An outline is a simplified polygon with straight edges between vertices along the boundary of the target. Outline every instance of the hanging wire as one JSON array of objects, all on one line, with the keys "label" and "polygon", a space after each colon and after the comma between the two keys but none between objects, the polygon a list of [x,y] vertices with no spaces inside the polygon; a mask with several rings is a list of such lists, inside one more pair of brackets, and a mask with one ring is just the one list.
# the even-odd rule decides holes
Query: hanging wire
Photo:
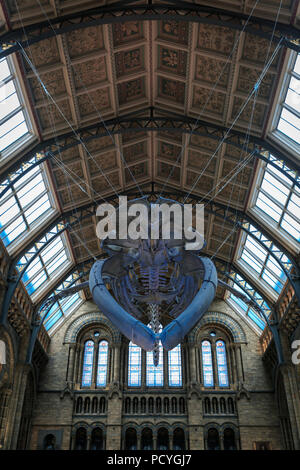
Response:
[{"label": "hanging wire", "polygon": [[218,151],[225,141],[230,132],[234,126],[247,105],[250,100],[259,88],[261,82],[274,59],[281,45],[283,38],[277,43],[277,46],[268,62],[267,66],[265,66],[258,79],[254,85],[246,100],[241,107],[239,111],[231,125],[219,143],[216,149],[199,175],[194,182],[185,198],[184,203],[198,183],[204,172]]},{"label": "hanging wire", "polygon": [[[254,11],[260,0],[256,0],[256,1],[247,19],[244,24],[242,29],[239,34],[228,57],[227,58],[225,63],[213,87],[210,91],[204,104],[198,115],[190,133],[188,133],[188,137],[177,157],[175,164],[177,164],[180,160],[183,155],[186,148],[189,144],[194,131],[198,125],[199,122],[206,109],[206,107],[214,92],[229,62],[239,43],[240,39],[246,28],[251,18]],[[163,186],[162,191],[161,189],[160,196],[161,196],[171,177],[174,171],[175,166],[173,166],[166,181]]]},{"label": "hanging wire", "polygon": [[[76,75],[78,76],[81,83],[86,92],[90,102],[95,110],[100,119],[107,133],[111,139],[114,146],[119,153],[122,160],[125,166],[137,187],[141,195],[141,196],[145,196],[142,190],[130,168],[127,163],[123,153],[120,147],[116,143],[114,138],[106,124],[100,111],[96,106],[90,95],[90,94],[82,79],[81,74],[77,71],[75,71]],[[57,39],[57,34],[55,29],[54,29],[50,19],[42,5],[39,0],[36,0],[39,6]],[[71,61],[67,58],[70,66],[74,69]]]},{"label": "hanging wire", "polygon": [[[52,110],[50,109],[50,122],[52,127],[52,131],[55,139],[61,161],[58,160],[52,152],[49,152],[56,162],[60,167],[64,173],[65,179],[67,186],[70,198],[73,203],[72,206],[73,207],[72,211],[73,215],[76,214],[75,203],[69,181],[65,178],[67,174],[79,188],[82,191],[86,193],[89,198],[90,196],[78,182],[71,176],[70,171],[63,162],[60,148],[59,144],[57,140],[57,133]],[[20,12],[17,0],[16,0],[16,4],[20,21],[25,35],[28,43],[27,33],[26,33]],[[81,179],[81,182],[83,182],[83,185],[87,185],[96,195],[104,201],[107,202],[105,198],[94,190],[88,183]],[[46,96],[48,100],[48,103],[50,103],[50,93],[43,93],[42,96],[45,106],[48,104],[45,102]],[[89,249],[85,242],[81,240],[82,245],[90,255]],[[45,91],[45,87],[41,80],[37,80],[42,90]],[[31,62],[33,66],[33,58],[30,46],[29,47],[29,52],[31,56]],[[81,229],[83,228],[80,220],[79,224]],[[69,231],[73,231],[73,227],[69,227]],[[94,198],[91,199],[95,202],[97,201]],[[77,174],[73,172],[76,176],[78,178]],[[82,249],[80,246],[80,250]]]}]

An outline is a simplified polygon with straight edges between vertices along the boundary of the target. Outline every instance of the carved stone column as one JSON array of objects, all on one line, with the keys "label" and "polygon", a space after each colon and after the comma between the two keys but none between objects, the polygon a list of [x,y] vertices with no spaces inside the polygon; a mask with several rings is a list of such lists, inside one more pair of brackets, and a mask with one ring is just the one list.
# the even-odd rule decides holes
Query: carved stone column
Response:
[{"label": "carved stone column", "polygon": [[195,344],[191,344],[189,348],[190,369],[190,382],[192,383],[196,383],[196,356],[195,358],[196,351]]},{"label": "carved stone column", "polygon": [[75,348],[76,348],[75,344],[71,344],[69,347],[69,360],[67,378],[67,382],[72,385],[74,384],[74,376],[75,358]]}]

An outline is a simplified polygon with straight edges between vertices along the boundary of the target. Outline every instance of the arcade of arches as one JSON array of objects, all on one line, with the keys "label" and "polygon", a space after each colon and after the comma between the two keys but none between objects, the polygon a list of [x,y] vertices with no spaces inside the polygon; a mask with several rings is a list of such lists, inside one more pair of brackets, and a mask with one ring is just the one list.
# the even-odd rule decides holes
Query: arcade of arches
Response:
[{"label": "arcade of arches", "polygon": [[[0,449],[60,450],[300,450],[300,356],[294,348],[300,344],[300,178],[299,174],[300,136],[300,0],[159,1],[69,0],[0,0]],[[169,352],[160,347],[158,366],[154,365],[153,354],[128,341],[95,305],[87,283],[93,262],[107,256],[96,234],[98,204],[104,201],[116,205],[121,194],[133,199],[146,196],[153,202],[160,196],[183,203],[205,203],[204,226],[206,244],[200,254],[214,260],[219,281],[214,302],[182,342]],[[174,312],[160,311],[161,328],[166,326]],[[142,321],[146,324],[151,320],[143,313]],[[127,305],[136,305],[133,295]]]}]

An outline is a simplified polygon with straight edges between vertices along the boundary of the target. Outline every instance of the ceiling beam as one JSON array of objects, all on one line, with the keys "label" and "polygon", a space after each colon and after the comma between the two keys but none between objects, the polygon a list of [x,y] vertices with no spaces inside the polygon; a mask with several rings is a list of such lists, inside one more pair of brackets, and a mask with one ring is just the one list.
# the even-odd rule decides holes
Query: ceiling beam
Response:
[{"label": "ceiling beam", "polygon": [[[0,198],[4,195],[11,185],[37,165],[49,159],[74,146],[109,135],[124,134],[143,131],[148,132],[155,132],[164,131],[194,135],[198,135],[218,141],[224,140],[225,143],[244,150],[246,141],[248,146],[249,153],[254,152],[255,157],[272,165],[288,177],[300,188],[300,180],[289,174],[288,169],[297,170],[297,165],[286,155],[264,139],[235,130],[229,130],[223,126],[189,117],[165,112],[163,116],[154,116],[154,113],[164,113],[161,109],[149,108],[139,111],[145,115],[139,116],[125,115],[78,129],[76,135],[72,132],[68,132],[56,137],[41,142],[28,152],[24,153],[19,159],[7,168],[1,175]],[[270,155],[284,162],[288,167],[279,167],[270,159]]]},{"label": "ceiling beam", "polygon": [[14,52],[21,50],[44,39],[67,33],[75,30],[98,25],[122,23],[131,21],[160,20],[172,20],[201,23],[224,27],[247,32],[279,43],[298,52],[300,51],[299,38],[299,30],[293,26],[259,17],[251,16],[242,13],[181,1],[171,2],[171,6],[166,0],[166,4],[155,4],[151,2],[147,4],[120,4],[98,7],[70,14],[29,25],[10,31],[0,37],[0,59]]}]

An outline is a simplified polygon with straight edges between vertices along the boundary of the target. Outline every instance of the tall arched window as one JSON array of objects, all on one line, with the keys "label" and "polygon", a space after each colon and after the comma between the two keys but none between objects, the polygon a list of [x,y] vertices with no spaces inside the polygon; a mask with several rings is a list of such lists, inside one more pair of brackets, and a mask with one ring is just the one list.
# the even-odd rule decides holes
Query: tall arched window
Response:
[{"label": "tall arched window", "polygon": [[94,347],[94,342],[90,340],[89,340],[85,342],[84,351],[83,369],[82,374],[82,387],[90,387],[92,384],[93,369]]},{"label": "tall arched window", "polygon": [[141,369],[142,371],[141,356],[142,356],[141,349],[140,347],[131,342],[129,343],[128,356],[128,386],[141,386]]},{"label": "tall arched window", "polygon": [[157,366],[154,365],[153,356],[153,352],[147,352],[146,355],[146,385],[152,387],[163,386],[163,348],[160,342],[159,349],[159,361]]},{"label": "tall arched window", "polygon": [[228,372],[227,368],[226,351],[226,347],[224,341],[220,340],[219,339],[216,343],[216,358],[217,362],[218,378],[219,387],[228,387],[229,385]]},{"label": "tall arched window", "polygon": [[98,350],[98,358],[97,375],[97,379],[96,383],[97,387],[104,387],[106,386],[107,374],[108,352],[108,342],[104,340],[103,340],[99,343]]},{"label": "tall arched window", "polygon": [[[146,385],[152,387],[163,386],[164,369],[163,356],[163,348],[161,342],[159,342],[159,359],[157,367],[154,364],[153,355],[152,351],[146,353]],[[162,326],[160,323],[159,328],[159,332],[163,331],[162,330]],[[150,327],[150,324],[147,326]]]},{"label": "tall arched window", "polygon": [[168,370],[169,382],[169,386],[173,387],[178,387],[182,386],[182,376],[181,353],[181,346],[180,344],[175,347],[175,348],[168,352]]},{"label": "tall arched window", "polygon": [[212,353],[211,348],[211,344],[209,341],[205,340],[203,341],[202,342],[202,358],[203,378],[204,386],[207,387],[213,387],[214,385],[213,370]]}]

